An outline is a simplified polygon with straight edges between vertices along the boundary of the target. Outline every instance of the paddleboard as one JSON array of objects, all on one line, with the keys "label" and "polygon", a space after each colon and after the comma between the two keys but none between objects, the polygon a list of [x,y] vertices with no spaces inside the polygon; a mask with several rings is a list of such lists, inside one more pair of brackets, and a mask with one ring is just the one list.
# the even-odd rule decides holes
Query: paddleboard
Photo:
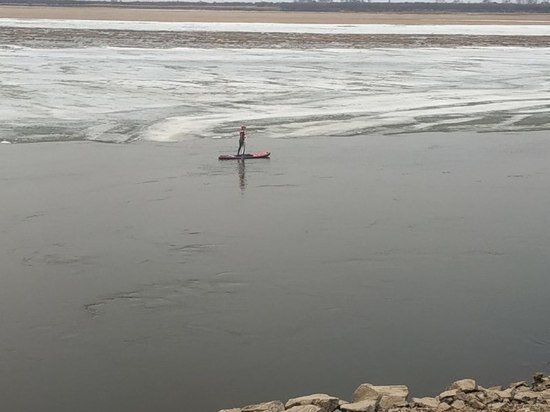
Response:
[{"label": "paddleboard", "polygon": [[267,158],[270,156],[270,152],[265,151],[261,151],[259,152],[247,153],[243,155],[220,155],[218,159],[221,160],[231,160],[256,159]]}]

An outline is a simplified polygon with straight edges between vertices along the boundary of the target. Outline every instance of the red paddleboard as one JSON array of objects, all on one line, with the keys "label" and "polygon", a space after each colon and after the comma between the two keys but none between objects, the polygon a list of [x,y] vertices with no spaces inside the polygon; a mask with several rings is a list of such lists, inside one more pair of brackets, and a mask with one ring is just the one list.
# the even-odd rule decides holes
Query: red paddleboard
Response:
[{"label": "red paddleboard", "polygon": [[221,160],[233,160],[254,159],[269,158],[270,154],[270,152],[265,151],[262,151],[258,152],[248,153],[241,155],[220,155],[218,159]]}]

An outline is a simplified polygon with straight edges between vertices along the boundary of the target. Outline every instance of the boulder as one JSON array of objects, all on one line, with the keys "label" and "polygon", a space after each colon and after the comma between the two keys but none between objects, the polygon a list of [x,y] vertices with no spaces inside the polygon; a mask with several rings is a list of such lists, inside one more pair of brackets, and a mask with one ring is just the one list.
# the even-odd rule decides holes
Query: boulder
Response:
[{"label": "boulder", "polygon": [[451,406],[444,402],[439,404],[436,410],[438,412],[443,412],[447,411],[451,409]]},{"label": "boulder", "polygon": [[451,405],[451,407],[457,410],[462,410],[466,408],[466,404],[461,400],[455,400]]},{"label": "boulder", "polygon": [[455,389],[451,389],[441,393],[439,396],[439,399],[443,401],[444,400],[454,400],[454,399],[458,393],[459,392]]},{"label": "boulder", "polygon": [[482,410],[486,408],[486,405],[475,397],[471,397],[467,400],[467,404],[473,408],[475,409]]},{"label": "boulder", "polygon": [[455,381],[448,389],[450,390],[455,389],[459,391],[466,392],[471,392],[476,390],[477,389],[477,385],[475,380],[471,379],[463,379],[461,380]]},{"label": "boulder", "polygon": [[528,387],[527,383],[524,381],[518,381],[520,382],[515,382],[509,385],[509,388],[512,389],[518,388],[523,386],[524,387]]},{"label": "boulder", "polygon": [[325,412],[327,411],[323,408],[319,406],[313,405],[302,405],[300,406],[295,406],[285,410],[285,412]]},{"label": "boulder", "polygon": [[484,402],[487,403],[497,402],[501,400],[502,398],[498,393],[502,391],[498,390],[500,391],[488,389],[484,392]]},{"label": "boulder", "polygon": [[246,406],[241,409],[241,412],[281,412],[285,410],[284,405],[279,401],[273,401],[252,405]]},{"label": "boulder", "polygon": [[489,397],[488,392],[486,389],[480,390],[480,388],[478,385],[478,391],[476,392],[472,392],[467,394],[468,397],[470,398],[474,397],[482,402],[487,403],[488,397]]},{"label": "boulder", "polygon": [[550,389],[550,376],[544,376],[544,374],[540,372],[534,375],[533,380],[534,382],[533,389],[537,391],[543,391],[547,389]]},{"label": "boulder", "polygon": [[540,392],[535,392],[531,390],[518,390],[513,394],[513,399],[516,400],[523,402],[528,402],[541,399],[541,397]]},{"label": "boulder", "polygon": [[548,389],[541,392],[540,393],[541,397],[547,401],[548,402],[550,402],[550,389]]},{"label": "boulder", "polygon": [[499,411],[506,407],[508,403],[504,402],[497,402],[489,405],[488,407],[490,411]]},{"label": "boulder", "polygon": [[388,399],[388,403],[405,402],[408,395],[408,388],[404,385],[382,385],[378,386],[366,383],[359,386],[355,391],[352,398],[352,402],[356,403],[357,402],[367,400],[379,400],[385,395]]},{"label": "boulder", "polygon": [[340,407],[341,411],[358,412],[376,412],[377,400],[364,400],[362,401],[345,404]]},{"label": "boulder", "polygon": [[503,399],[508,400],[512,398],[512,390],[510,389],[504,389],[506,390],[494,391],[494,393],[501,399]]},{"label": "boulder", "polygon": [[533,379],[534,383],[542,383],[544,379],[544,373],[540,372],[538,372],[534,374]]},{"label": "boulder", "polygon": [[225,409],[218,411],[221,412],[242,412],[240,408],[234,408],[230,409]]},{"label": "boulder", "polygon": [[378,402],[378,411],[385,411],[397,407],[402,407],[407,405],[406,396],[404,397],[400,395],[382,395]]},{"label": "boulder", "polygon": [[412,400],[415,406],[427,408],[436,408],[438,407],[440,403],[437,399],[430,397],[425,397],[421,398],[413,398]]},{"label": "boulder", "polygon": [[326,412],[332,412],[338,408],[340,399],[329,395],[323,394],[311,394],[313,395],[304,396],[296,398],[289,399],[285,406],[287,409],[294,406],[307,405],[314,405],[322,407]]}]

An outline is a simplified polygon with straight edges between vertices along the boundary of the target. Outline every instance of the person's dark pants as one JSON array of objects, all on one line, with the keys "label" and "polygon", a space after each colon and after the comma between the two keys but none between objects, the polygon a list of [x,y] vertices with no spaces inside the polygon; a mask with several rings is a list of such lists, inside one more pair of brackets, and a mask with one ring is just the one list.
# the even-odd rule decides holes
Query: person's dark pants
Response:
[{"label": "person's dark pants", "polygon": [[[244,140],[239,140],[239,147],[237,153],[237,155],[239,155],[242,148],[243,148],[244,144]],[[243,153],[244,155],[244,150]]]}]

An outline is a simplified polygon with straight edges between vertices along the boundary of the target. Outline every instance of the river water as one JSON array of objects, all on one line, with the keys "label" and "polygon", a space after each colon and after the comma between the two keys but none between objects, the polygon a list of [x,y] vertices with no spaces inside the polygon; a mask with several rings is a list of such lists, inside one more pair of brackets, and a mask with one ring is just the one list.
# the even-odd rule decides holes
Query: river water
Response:
[{"label": "river water", "polygon": [[[189,410],[205,411],[322,391],[348,398],[360,382],[407,384],[415,395],[436,395],[451,380],[471,376],[487,386],[528,378],[533,371],[550,369],[548,248],[550,244],[548,138],[550,49],[517,48],[322,50],[121,49],[117,48],[41,49],[4,46],[0,50],[0,157],[2,211],[0,221],[0,406],[7,411]],[[273,151],[271,160],[219,163],[217,154],[235,151],[235,132],[242,121],[249,125],[248,149]]]}]

